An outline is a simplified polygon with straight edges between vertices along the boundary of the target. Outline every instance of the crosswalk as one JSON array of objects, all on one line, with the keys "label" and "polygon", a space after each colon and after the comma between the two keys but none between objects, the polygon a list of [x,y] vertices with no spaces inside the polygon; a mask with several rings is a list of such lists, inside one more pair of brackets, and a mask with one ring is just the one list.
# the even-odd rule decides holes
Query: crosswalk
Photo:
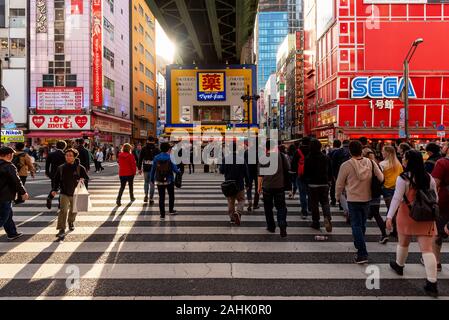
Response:
[{"label": "crosswalk", "polygon": [[[277,234],[267,233],[263,209],[243,214],[241,227],[230,225],[226,210],[226,201],[220,191],[221,176],[211,175],[187,175],[182,189],[176,189],[176,204],[177,216],[168,216],[164,222],[160,221],[157,203],[153,206],[143,203],[143,180],[139,176],[134,184],[137,201],[128,204],[129,194],[125,191],[121,207],[117,208],[115,202],[119,187],[118,177],[95,178],[90,184],[92,211],[78,214],[75,231],[67,236],[64,242],[56,242],[57,203],[50,211],[45,209],[45,198],[35,198],[20,206],[14,207],[14,219],[24,236],[13,242],[8,242],[3,230],[0,234],[0,299],[222,299],[409,299],[413,298],[426,299],[423,288],[426,270],[419,264],[420,256],[418,244],[412,243],[404,277],[400,278],[389,269],[388,262],[395,255],[396,243],[379,244],[380,233],[374,221],[369,221],[366,236],[372,264],[363,266],[354,265],[351,260],[355,252],[350,227],[338,208],[332,208],[334,231],[330,234],[310,229],[311,221],[301,219],[299,199],[288,200],[288,236],[285,240]],[[449,298],[449,246],[443,248],[443,271],[439,275],[440,300]],[[327,234],[329,241],[315,241],[315,235]],[[379,275],[378,286],[368,285],[376,281]]]}]

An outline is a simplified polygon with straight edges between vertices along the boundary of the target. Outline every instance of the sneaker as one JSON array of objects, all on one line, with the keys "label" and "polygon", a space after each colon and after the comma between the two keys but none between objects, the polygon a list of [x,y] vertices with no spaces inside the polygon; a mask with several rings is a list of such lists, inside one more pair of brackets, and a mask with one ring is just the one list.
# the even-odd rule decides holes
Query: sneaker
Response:
[{"label": "sneaker", "polygon": [[319,222],[318,223],[314,222],[313,222],[310,227],[313,229],[317,230],[321,230],[321,228]]},{"label": "sneaker", "polygon": [[51,198],[47,198],[46,202],[46,206],[50,211],[52,207],[52,200]]},{"label": "sneaker", "polygon": [[131,202],[135,202],[136,200],[136,198],[134,196],[130,198]]},{"label": "sneaker", "polygon": [[154,200],[150,200],[150,205],[154,205]]},{"label": "sneaker", "polygon": [[147,195],[146,197],[145,195],[144,202],[144,203],[148,203],[148,199],[149,200]]},{"label": "sneaker", "polygon": [[359,264],[365,264],[369,262],[368,257],[361,257],[357,255],[355,255],[354,259],[354,263]]},{"label": "sneaker", "polygon": [[436,298],[438,297],[438,293],[437,282],[433,283],[427,280],[426,279],[426,284],[424,288],[425,292],[430,296]]},{"label": "sneaker", "polygon": [[234,217],[235,225],[240,226],[241,222],[241,218],[240,214],[236,213],[235,212]]},{"label": "sneaker", "polygon": [[58,239],[62,241],[63,240],[64,240],[66,233],[65,235],[65,230],[60,230],[56,236]]},{"label": "sneaker", "polygon": [[175,210],[172,211],[168,213],[173,216],[177,215],[177,211]]},{"label": "sneaker", "polygon": [[249,211],[247,212],[252,212],[252,206],[249,206],[247,210]]},{"label": "sneaker", "polygon": [[396,261],[390,261],[390,266],[399,276],[403,276],[404,266],[402,266],[398,265]]},{"label": "sneaker", "polygon": [[331,233],[333,229],[332,224],[330,219],[326,218],[325,217],[324,222],[325,228],[328,233]]},{"label": "sneaker", "polygon": [[281,238],[285,238],[287,237],[287,233],[286,228],[287,230],[286,226],[282,226],[281,228],[280,226],[280,234]]},{"label": "sneaker", "polygon": [[382,236],[379,242],[379,244],[387,244],[387,243],[389,240],[389,236],[385,236],[387,235],[383,236]]},{"label": "sneaker", "polygon": [[11,241],[15,240],[23,236],[24,234],[19,232],[19,233],[16,234],[12,236],[7,236],[7,239]]},{"label": "sneaker", "polygon": [[293,199],[293,193],[290,191],[288,194],[288,199]]},{"label": "sneaker", "polygon": [[276,231],[276,227],[272,228],[269,228],[269,226],[266,230],[271,233],[275,233]]},{"label": "sneaker", "polygon": [[73,232],[75,229],[74,224],[72,223],[68,223],[69,226],[69,230]]},{"label": "sneaker", "polygon": [[165,221],[165,215],[163,218],[161,215],[160,220],[161,222]]},{"label": "sneaker", "polygon": [[260,209],[260,207],[261,206],[257,205],[252,208],[255,210]]},{"label": "sneaker", "polygon": [[117,199],[116,204],[119,208],[121,206],[121,202],[122,201],[118,200]]},{"label": "sneaker", "polygon": [[302,218],[303,220],[307,220],[308,217],[307,214],[302,214]]}]

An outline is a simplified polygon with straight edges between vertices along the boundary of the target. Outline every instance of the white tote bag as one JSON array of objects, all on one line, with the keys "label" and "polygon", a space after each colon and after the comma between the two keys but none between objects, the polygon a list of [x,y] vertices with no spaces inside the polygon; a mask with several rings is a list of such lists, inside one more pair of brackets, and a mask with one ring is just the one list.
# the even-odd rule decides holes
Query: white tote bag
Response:
[{"label": "white tote bag", "polygon": [[89,193],[83,181],[80,181],[77,186],[74,193],[73,200],[73,212],[77,213],[80,212],[88,212],[91,207],[90,198]]}]

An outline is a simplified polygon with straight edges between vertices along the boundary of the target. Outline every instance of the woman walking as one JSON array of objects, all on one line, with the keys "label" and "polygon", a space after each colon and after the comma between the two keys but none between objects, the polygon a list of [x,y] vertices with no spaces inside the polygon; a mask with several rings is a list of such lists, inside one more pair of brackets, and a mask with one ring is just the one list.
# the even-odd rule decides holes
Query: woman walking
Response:
[{"label": "woman walking", "polygon": [[136,174],[137,168],[135,159],[132,153],[132,146],[129,144],[124,144],[121,153],[119,153],[118,158],[119,170],[119,174],[121,185],[116,204],[121,207],[121,198],[127,183],[128,183],[130,198],[131,202],[135,202],[135,198],[133,192],[133,186],[134,178]]},{"label": "woman walking", "polygon": [[104,170],[103,166],[102,168],[102,163],[104,160],[104,154],[101,148],[97,148],[96,155],[95,153],[95,158],[96,172],[100,172]]},{"label": "woman walking", "polygon": [[398,275],[403,276],[405,263],[408,255],[408,250],[412,237],[416,236],[419,244],[426,272],[427,278],[426,284],[424,288],[427,294],[434,297],[438,297],[437,280],[437,262],[432,247],[433,237],[437,235],[436,225],[434,221],[430,221],[418,222],[410,217],[410,210],[408,205],[405,201],[406,198],[409,203],[413,203],[418,191],[432,190],[437,194],[435,181],[425,170],[422,154],[418,151],[414,150],[406,151],[403,162],[405,167],[405,172],[397,180],[395,192],[388,214],[386,224],[388,230],[392,230],[393,226],[393,219],[399,207],[397,215],[397,228],[399,239],[396,254],[396,261],[391,261],[390,266]]},{"label": "woman walking", "polygon": [[[290,170],[290,177],[292,186],[292,190],[290,191],[288,196],[290,200],[294,198],[298,188],[297,185],[297,168],[294,168]],[[291,164],[292,162],[293,164],[293,159],[298,152],[297,147],[293,144],[294,145],[290,145],[288,149],[288,153],[287,153]]]}]

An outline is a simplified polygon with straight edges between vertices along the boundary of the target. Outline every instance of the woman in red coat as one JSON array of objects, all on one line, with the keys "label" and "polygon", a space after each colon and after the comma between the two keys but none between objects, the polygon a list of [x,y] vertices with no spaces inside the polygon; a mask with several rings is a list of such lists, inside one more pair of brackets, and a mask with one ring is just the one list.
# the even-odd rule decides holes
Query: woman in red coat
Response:
[{"label": "woman in red coat", "polygon": [[135,200],[133,192],[133,184],[137,169],[135,159],[132,153],[132,146],[129,144],[124,144],[122,149],[118,157],[119,170],[119,174],[121,185],[116,204],[121,207],[121,198],[127,183],[128,183],[131,202],[134,202]]}]

